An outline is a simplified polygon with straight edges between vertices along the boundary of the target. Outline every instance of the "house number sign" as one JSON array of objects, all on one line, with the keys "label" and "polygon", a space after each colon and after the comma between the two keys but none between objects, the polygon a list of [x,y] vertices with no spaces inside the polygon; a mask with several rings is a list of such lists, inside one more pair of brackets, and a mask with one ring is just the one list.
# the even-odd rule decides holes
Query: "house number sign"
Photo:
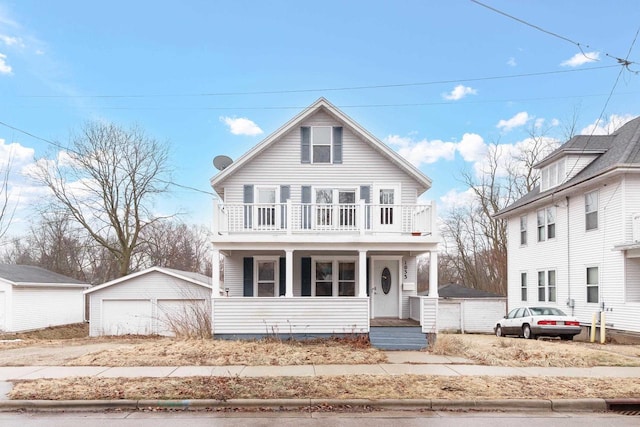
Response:
[{"label": "house number sign", "polygon": [[386,267],[385,267],[382,272],[381,279],[381,286],[384,293],[384,294],[388,294],[390,290],[391,286],[391,275],[390,270]]},{"label": "house number sign", "polygon": [[405,260],[403,260],[403,278],[405,281],[408,277],[408,270],[407,261]]}]

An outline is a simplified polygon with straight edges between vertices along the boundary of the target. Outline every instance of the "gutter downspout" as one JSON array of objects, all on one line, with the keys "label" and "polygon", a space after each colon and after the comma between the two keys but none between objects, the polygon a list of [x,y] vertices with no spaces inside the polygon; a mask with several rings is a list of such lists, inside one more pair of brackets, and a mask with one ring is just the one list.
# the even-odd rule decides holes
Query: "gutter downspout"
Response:
[{"label": "gutter downspout", "polygon": [[568,299],[567,303],[571,309],[571,315],[574,316],[575,304],[571,304],[571,267],[570,269],[571,263],[571,259],[570,242],[571,242],[570,235],[570,220],[569,197],[567,196],[565,197],[566,201],[567,211],[566,210],[567,224],[567,277],[568,295]]}]

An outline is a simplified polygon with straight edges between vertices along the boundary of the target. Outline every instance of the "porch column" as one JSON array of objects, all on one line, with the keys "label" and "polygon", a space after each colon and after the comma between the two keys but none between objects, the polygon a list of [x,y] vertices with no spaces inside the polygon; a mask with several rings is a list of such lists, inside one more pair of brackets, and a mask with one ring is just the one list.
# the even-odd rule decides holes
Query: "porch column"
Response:
[{"label": "porch column", "polygon": [[220,287],[220,251],[215,249],[212,252],[212,298],[220,297],[222,293]]},{"label": "porch column", "polygon": [[286,258],[285,266],[286,270],[285,277],[285,297],[293,297],[293,250],[286,250],[285,253]]},{"label": "porch column", "polygon": [[358,297],[363,297],[361,298],[367,297],[367,257],[366,259],[367,251],[365,250],[359,250],[359,265],[358,270],[359,274],[358,287]]},{"label": "porch column", "polygon": [[436,250],[430,251],[429,274],[429,292],[428,297],[439,298],[438,291],[438,255]]}]

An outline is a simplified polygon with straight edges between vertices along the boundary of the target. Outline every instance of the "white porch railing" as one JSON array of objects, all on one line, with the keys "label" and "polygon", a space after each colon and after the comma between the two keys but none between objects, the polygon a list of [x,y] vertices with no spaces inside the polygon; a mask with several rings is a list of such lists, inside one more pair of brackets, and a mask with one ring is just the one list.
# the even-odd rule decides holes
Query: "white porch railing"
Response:
[{"label": "white porch railing", "polygon": [[247,204],[221,204],[215,201],[214,212],[214,232],[223,234],[230,233],[258,233],[265,232],[272,233],[349,232],[365,234],[371,232],[412,233],[428,234],[432,232],[435,222],[435,210],[432,204],[426,205],[412,205],[358,204],[303,204],[299,203]]},{"label": "white porch railing", "polygon": [[421,296],[409,296],[409,308],[410,310],[409,317],[414,320],[419,321],[422,328],[422,333],[437,333],[437,327],[438,298]]},{"label": "white porch railing", "polygon": [[349,297],[312,298],[308,297],[274,298],[242,297],[212,298],[212,312],[213,334],[257,334],[275,335],[285,338],[293,334],[338,334],[369,333],[369,298]]}]

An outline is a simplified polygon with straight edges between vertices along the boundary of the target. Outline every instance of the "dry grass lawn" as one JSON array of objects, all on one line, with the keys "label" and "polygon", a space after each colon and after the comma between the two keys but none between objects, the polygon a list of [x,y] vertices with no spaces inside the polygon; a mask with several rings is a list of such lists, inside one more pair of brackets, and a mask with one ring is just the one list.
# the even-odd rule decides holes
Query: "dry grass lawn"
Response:
[{"label": "dry grass lawn", "polygon": [[640,396],[640,383],[634,378],[580,378],[504,377],[454,377],[406,375],[393,377],[369,375],[331,377],[292,377],[258,378],[218,377],[110,379],[102,378],[76,378],[24,381],[17,381],[10,395],[10,399],[49,399],[54,400],[77,399],[212,399],[223,400],[245,398],[271,399],[282,398],[355,399],[552,399],[585,398],[619,398]]},{"label": "dry grass lawn", "polygon": [[640,366],[640,345],[595,344],[579,342],[565,342],[558,340],[529,340],[514,338],[497,337],[489,335],[461,335],[439,334],[434,347],[429,350],[434,354],[465,357],[472,360],[479,364],[497,366],[526,367],[530,366],[541,367],[582,367],[605,366]]}]

